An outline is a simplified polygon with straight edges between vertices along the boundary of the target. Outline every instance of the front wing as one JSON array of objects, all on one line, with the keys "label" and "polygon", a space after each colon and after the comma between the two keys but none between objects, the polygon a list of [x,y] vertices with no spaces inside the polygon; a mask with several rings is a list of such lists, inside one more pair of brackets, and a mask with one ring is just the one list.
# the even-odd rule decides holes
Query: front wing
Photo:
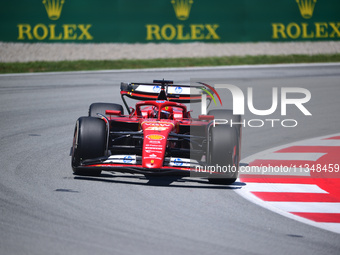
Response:
[{"label": "front wing", "polygon": [[199,162],[195,160],[184,158],[166,157],[164,160],[164,165],[160,168],[148,168],[142,167],[142,161],[141,156],[133,155],[112,155],[112,156],[94,159],[85,160],[81,162],[80,166],[77,168],[90,169],[100,169],[106,171],[122,172],[133,173],[145,174],[164,175],[175,174],[173,175],[189,176],[193,172],[197,171],[202,166],[202,162]]}]

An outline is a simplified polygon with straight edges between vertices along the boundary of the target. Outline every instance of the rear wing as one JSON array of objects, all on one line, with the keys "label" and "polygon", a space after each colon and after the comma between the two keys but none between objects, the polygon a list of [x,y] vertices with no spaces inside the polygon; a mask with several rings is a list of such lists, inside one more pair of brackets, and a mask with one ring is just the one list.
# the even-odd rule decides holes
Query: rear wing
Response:
[{"label": "rear wing", "polygon": [[201,102],[202,98],[202,95],[206,95],[206,98],[210,101],[214,94],[216,94],[222,105],[222,103],[218,94],[215,89],[211,86],[207,84],[200,82],[194,85],[182,84],[173,84],[173,81],[165,80],[154,80],[153,83],[121,83],[121,92],[122,99],[126,107],[128,107],[125,101],[124,97],[127,97],[138,100],[166,100],[181,103],[186,103]]}]

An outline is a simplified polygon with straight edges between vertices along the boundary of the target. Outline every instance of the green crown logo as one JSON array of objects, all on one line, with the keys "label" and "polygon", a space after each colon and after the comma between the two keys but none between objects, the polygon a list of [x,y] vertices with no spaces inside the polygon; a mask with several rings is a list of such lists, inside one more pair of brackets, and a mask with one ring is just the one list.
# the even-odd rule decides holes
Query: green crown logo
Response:
[{"label": "green crown logo", "polygon": [[296,0],[297,3],[299,7],[300,12],[303,18],[308,19],[310,19],[313,15],[315,5],[317,1],[318,0]]},{"label": "green crown logo", "polygon": [[49,19],[54,20],[58,20],[60,17],[63,5],[65,1],[66,0],[43,0],[42,2],[44,5],[48,15]]},{"label": "green crown logo", "polygon": [[193,0],[171,0],[171,2],[173,6],[176,16],[179,20],[186,20],[189,18],[191,7],[193,3]]}]

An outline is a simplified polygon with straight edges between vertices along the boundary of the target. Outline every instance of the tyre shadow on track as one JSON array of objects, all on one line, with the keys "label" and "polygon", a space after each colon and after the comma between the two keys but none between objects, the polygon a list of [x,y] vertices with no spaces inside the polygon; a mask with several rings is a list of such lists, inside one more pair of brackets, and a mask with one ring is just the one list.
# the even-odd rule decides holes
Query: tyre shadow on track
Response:
[{"label": "tyre shadow on track", "polygon": [[176,176],[148,176],[146,177],[142,175],[118,175],[102,173],[99,177],[81,176],[75,176],[74,179],[77,180],[82,180],[100,182],[122,184],[149,186],[165,187],[184,188],[211,189],[228,189],[233,190],[240,189],[247,184],[240,182],[236,182],[231,185],[224,185],[210,184],[207,179],[191,178],[187,177],[183,178]]}]

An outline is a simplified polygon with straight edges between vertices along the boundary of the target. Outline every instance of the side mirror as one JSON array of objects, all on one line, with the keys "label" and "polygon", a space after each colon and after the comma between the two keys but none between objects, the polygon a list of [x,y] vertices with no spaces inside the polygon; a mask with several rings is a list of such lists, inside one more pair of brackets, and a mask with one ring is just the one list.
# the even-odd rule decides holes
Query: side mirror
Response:
[{"label": "side mirror", "polygon": [[106,115],[116,115],[121,116],[121,111],[117,110],[107,110],[105,111]]},{"label": "side mirror", "polygon": [[215,117],[212,115],[200,115],[198,116],[199,120],[206,120],[211,121],[209,120],[214,120]]}]

